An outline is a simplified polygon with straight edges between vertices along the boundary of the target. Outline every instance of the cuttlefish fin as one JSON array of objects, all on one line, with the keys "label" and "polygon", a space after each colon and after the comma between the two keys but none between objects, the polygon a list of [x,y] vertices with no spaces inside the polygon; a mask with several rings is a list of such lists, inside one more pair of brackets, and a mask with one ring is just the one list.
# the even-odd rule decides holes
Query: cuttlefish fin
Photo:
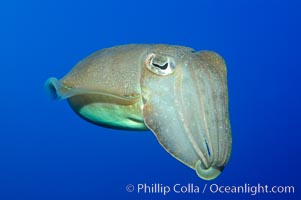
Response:
[{"label": "cuttlefish fin", "polygon": [[137,101],[137,99],[141,97],[138,95],[134,96],[118,96],[118,95],[105,92],[98,91],[86,89],[76,88],[69,87],[67,86],[57,79],[53,77],[51,77],[46,81],[45,86],[44,85],[46,92],[53,98],[51,99],[61,100],[69,98],[78,95],[85,95],[90,94],[97,95],[101,95],[129,102]]},{"label": "cuttlefish fin", "polygon": [[76,92],[75,90],[68,87],[63,84],[57,79],[53,77],[51,77],[46,81],[45,86],[44,85],[46,91],[52,99],[54,99],[61,100],[66,99],[74,95]]}]

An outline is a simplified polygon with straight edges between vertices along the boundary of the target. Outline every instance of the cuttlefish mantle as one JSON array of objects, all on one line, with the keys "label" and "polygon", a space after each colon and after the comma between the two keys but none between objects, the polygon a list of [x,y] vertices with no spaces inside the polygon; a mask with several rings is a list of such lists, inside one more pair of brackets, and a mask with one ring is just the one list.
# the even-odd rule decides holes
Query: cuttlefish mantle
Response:
[{"label": "cuttlefish mantle", "polygon": [[193,49],[181,46],[163,45],[125,45],[104,49],[96,52],[79,62],[63,79],[49,78],[46,82],[46,88],[54,99],[66,99],[74,111],[83,118],[97,125],[118,129],[135,130],[151,130],[154,134],[163,148],[175,158],[195,170],[200,177],[206,180],[214,179],[219,175],[229,161],[232,145],[232,140],[228,109],[227,75],[225,63],[221,56],[211,51],[194,51]]}]

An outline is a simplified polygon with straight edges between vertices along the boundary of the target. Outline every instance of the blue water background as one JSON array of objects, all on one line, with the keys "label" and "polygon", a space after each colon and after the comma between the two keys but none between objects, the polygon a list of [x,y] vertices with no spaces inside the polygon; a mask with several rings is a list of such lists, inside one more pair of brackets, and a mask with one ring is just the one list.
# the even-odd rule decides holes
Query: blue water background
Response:
[{"label": "blue water background", "polygon": [[[1,31],[0,36],[1,77],[0,146],[0,200],[21,199],[45,200],[50,199],[82,199],[89,200],[112,199],[283,199],[300,199],[301,187],[300,165],[301,143],[301,108],[300,104],[301,90],[300,86],[301,60],[300,40],[301,32],[300,1],[260,0],[249,1],[245,0],[224,1],[208,0],[164,1],[160,0],[146,1],[71,1],[66,0],[38,1],[33,0],[23,1],[12,0],[0,2]],[[233,149],[230,161],[224,171],[217,179],[208,182],[199,179],[193,171],[173,158],[160,146],[151,132],[135,132],[112,130],[96,126],[84,121],[74,114],[66,102],[55,102],[50,100],[43,89],[44,81],[51,76],[62,77],[81,59],[100,48],[129,43],[162,43],[183,45],[199,50],[215,50],[225,58],[228,68],[228,75],[231,123],[233,135]],[[167,185],[192,183],[201,186],[205,184],[233,185],[256,184],[269,185],[294,185],[296,194],[259,194],[255,196],[248,194],[212,194],[208,191],[204,194],[141,194],[126,192],[125,185],[140,183],[159,183]]]}]

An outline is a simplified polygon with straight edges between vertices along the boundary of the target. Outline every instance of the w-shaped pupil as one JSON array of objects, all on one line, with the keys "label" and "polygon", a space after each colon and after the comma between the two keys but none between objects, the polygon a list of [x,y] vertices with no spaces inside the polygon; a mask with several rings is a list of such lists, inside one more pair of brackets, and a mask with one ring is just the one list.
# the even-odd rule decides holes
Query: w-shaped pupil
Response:
[{"label": "w-shaped pupil", "polygon": [[167,69],[168,65],[168,63],[165,63],[163,66],[155,63],[153,63],[154,66],[159,68],[163,70]]}]

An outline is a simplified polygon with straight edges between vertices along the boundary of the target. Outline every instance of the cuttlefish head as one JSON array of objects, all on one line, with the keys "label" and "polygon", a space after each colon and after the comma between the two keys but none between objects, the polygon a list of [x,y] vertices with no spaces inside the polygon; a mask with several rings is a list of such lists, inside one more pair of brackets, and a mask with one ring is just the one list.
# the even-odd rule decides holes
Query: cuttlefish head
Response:
[{"label": "cuttlefish head", "polygon": [[60,81],[51,77],[46,83],[46,87],[53,97],[60,99],[67,99],[73,110],[85,119],[99,125],[113,128],[137,130],[150,129],[154,134],[163,148],[179,161],[194,169],[200,177],[206,180],[213,179],[219,175],[229,160],[232,144],[231,130],[228,113],[228,99],[226,69],[223,59],[215,53],[207,51],[197,52],[190,48],[178,46],[160,45],[124,45],[98,51],[80,62],[64,77]]}]

